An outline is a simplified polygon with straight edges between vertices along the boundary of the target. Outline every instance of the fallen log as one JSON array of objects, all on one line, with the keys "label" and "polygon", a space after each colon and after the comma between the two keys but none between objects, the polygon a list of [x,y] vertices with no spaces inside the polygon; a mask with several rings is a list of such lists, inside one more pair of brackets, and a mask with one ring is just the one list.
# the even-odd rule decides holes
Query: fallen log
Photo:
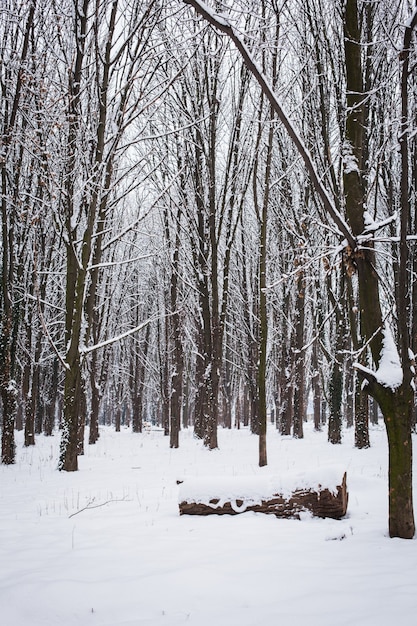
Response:
[{"label": "fallen log", "polygon": [[276,485],[277,481],[272,478],[257,480],[252,477],[226,479],[222,478],[208,479],[187,479],[183,481],[176,481],[180,484],[179,503],[179,514],[196,515],[234,515],[249,511],[271,514],[283,518],[300,518],[301,512],[308,512],[317,517],[339,519],[345,516],[347,510],[348,498],[346,471],[338,484],[329,485],[324,482],[313,481],[309,487],[305,485],[306,481],[302,479],[300,487],[289,490]]}]

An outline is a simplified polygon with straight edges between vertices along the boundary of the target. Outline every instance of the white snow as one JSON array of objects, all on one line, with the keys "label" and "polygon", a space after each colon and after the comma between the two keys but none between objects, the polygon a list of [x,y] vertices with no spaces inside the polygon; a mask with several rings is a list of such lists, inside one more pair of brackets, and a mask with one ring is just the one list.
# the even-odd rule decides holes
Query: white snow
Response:
[{"label": "white snow", "polygon": [[[371,428],[371,449],[358,450],[353,447],[353,430],[345,431],[342,445],[327,444],[327,432],[315,433],[310,422],[306,423],[304,440],[281,437],[272,428],[268,434],[268,467],[257,466],[258,439],[245,429],[219,432],[220,450],[208,451],[192,437],[192,431],[180,432],[180,449],[170,449],[168,440],[159,430],[134,435],[126,429],[119,433],[105,427],[96,446],[87,446],[78,473],[57,472],[59,436],[38,438],[36,447],[23,448],[23,433],[17,435],[17,463],[13,466],[0,466],[0,613],[3,626],[220,626],[258,626],[264,624],[286,624],[290,626],[385,626],[413,620],[417,611],[417,542],[387,537],[387,437],[382,426]],[[340,521],[307,516],[300,521],[247,512],[237,516],[179,516],[177,479],[219,481],[229,477],[249,493],[267,477],[274,476],[283,481],[330,480],[335,466],[335,481],[340,482],[339,467],[347,471],[349,496],[348,516]]]},{"label": "white snow", "polygon": [[401,385],[403,378],[403,372],[398,352],[391,332],[388,326],[385,324],[383,332],[384,337],[383,342],[383,349],[376,375],[377,381],[384,386],[394,389]]},{"label": "white snow", "polygon": [[227,27],[231,26],[229,19],[227,15],[222,13],[218,13],[210,8],[206,3],[201,0],[198,0],[198,4],[202,10],[212,17],[212,19],[216,21],[219,25]]},{"label": "white snow", "polygon": [[408,28],[413,28],[417,19],[417,9],[415,9],[411,14],[408,21],[405,23],[405,27]]},{"label": "white snow", "polygon": [[[383,345],[381,357],[377,370],[375,371],[357,362],[353,364],[355,368],[372,377],[383,386],[394,390],[402,384],[403,380],[403,372],[400,359],[391,331],[385,323],[382,333],[383,335]],[[363,382],[366,386],[366,381]]]},{"label": "white snow", "polygon": [[[337,486],[342,484],[344,469],[334,467],[324,469],[315,469],[304,472],[286,472],[279,476],[263,474],[257,475],[227,476],[201,476],[188,478],[180,484],[178,502],[193,502],[200,503],[217,508],[223,506],[225,502],[230,502],[233,509],[240,512],[245,510],[250,505],[261,504],[264,499],[272,498],[276,493],[288,499],[295,490],[305,490],[309,489],[316,491],[326,489],[337,495]],[[214,505],[211,500],[219,500]],[[241,506],[235,503],[242,500]]]},{"label": "white snow", "polygon": [[359,167],[357,159],[353,152],[353,148],[351,144],[346,140],[344,143],[342,151],[343,157],[344,174],[348,174],[354,172],[359,172]]},{"label": "white snow", "polygon": [[365,231],[371,230],[375,228],[375,222],[371,215],[370,215],[369,211],[364,211],[363,217],[364,219]]}]

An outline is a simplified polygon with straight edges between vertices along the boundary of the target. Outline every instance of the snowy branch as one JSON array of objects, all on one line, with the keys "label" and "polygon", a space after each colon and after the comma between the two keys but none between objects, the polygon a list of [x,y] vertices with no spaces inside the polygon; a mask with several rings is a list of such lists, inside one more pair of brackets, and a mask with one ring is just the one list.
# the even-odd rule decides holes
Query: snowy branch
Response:
[{"label": "snowy branch", "polygon": [[331,217],[337,226],[341,234],[353,249],[356,249],[356,241],[347,224],[331,199],[319,175],[310,153],[280,102],[269,82],[242,39],[224,15],[220,15],[213,11],[201,0],[182,0],[186,4],[191,5],[196,11],[200,15],[218,30],[226,34],[234,43],[241,55],[246,66],[260,85],[262,91],[268,99],[273,110],[283,125],[297,150],[303,160],[314,187],[321,200],[326,211]]},{"label": "snowy branch", "polygon": [[156,317],[152,317],[143,322],[134,328],[127,331],[109,339],[93,345],[88,347],[81,348],[79,353],[83,356],[101,348],[111,345],[144,329],[148,325],[159,318]]},{"label": "snowy branch", "polygon": [[380,361],[376,372],[357,362],[352,364],[368,382],[372,383],[376,382],[384,387],[394,390],[402,384],[403,380],[403,371],[399,355],[391,332],[386,323],[383,329],[383,347]]},{"label": "snowy branch", "polygon": [[69,515],[69,519],[75,516],[84,511],[88,510],[102,507],[110,503],[117,502],[122,502],[127,501],[127,497],[122,497],[124,498],[116,499],[111,499],[98,504],[94,504],[92,503],[96,500],[94,498],[84,507],[77,511]]},{"label": "snowy branch", "polygon": [[[141,214],[141,216],[125,227],[122,231],[118,233],[102,247],[103,251],[112,245],[117,242],[125,235],[136,227],[138,223],[142,221],[145,216]],[[185,166],[177,172],[176,172],[173,178],[169,180],[167,184],[152,204],[147,210],[146,215],[149,215],[150,211],[154,208],[169,190],[172,186],[175,181],[182,173],[185,169]]]},{"label": "snowy branch", "polygon": [[384,220],[377,222],[372,219],[368,212],[365,212],[364,216],[365,220],[365,227],[362,233],[359,235],[357,237],[358,246],[361,246],[367,242],[375,239],[375,233],[391,223],[395,222],[398,216],[396,212]]},{"label": "snowy branch", "polygon": [[151,258],[153,258],[157,253],[150,253],[152,254],[141,255],[136,257],[118,261],[104,262],[97,264],[88,266],[86,271],[90,271],[94,269],[100,269],[118,266],[133,263]]},{"label": "snowy branch", "polygon": [[174,311],[169,314],[165,314],[162,316],[155,316],[151,317],[143,322],[137,326],[127,331],[116,336],[93,345],[86,347],[80,349],[80,355],[83,356],[102,348],[113,344],[138,332],[142,330],[151,323],[163,317],[167,318],[178,313],[178,311]]},{"label": "snowy branch", "polygon": [[40,296],[37,281],[35,281],[35,290],[36,298],[38,313],[42,328],[46,336],[48,341],[57,357],[64,369],[68,369],[68,365],[63,358],[59,350],[51,336],[44,317],[42,309]]}]

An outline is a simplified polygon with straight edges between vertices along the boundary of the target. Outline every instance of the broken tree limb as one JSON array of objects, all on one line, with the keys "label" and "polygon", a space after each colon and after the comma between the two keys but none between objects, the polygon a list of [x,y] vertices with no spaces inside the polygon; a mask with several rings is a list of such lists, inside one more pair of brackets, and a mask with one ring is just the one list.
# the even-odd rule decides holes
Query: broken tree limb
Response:
[{"label": "broken tree limb", "polygon": [[[273,479],[269,479],[268,485],[258,483],[254,490],[254,482],[248,486],[247,495],[244,495],[244,481],[240,481],[237,486],[233,488],[233,479],[228,481],[227,490],[224,489],[224,479],[212,479],[209,488],[207,480],[197,479],[191,479],[191,485],[187,484],[187,480],[177,482],[181,483],[179,497],[179,508],[180,514],[195,515],[234,515],[249,511],[271,514],[284,518],[300,518],[301,512],[308,512],[317,517],[339,519],[345,516],[347,510],[348,498],[346,475],[345,471],[339,485],[331,486],[326,486],[316,483],[310,487],[304,486],[294,489],[289,493],[282,489],[273,489]],[[197,494],[199,481],[201,482],[201,496]]]}]

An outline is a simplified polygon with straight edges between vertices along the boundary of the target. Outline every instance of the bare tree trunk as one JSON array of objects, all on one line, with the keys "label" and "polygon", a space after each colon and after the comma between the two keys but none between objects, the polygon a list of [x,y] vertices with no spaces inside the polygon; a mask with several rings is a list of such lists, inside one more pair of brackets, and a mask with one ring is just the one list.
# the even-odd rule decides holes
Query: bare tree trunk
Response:
[{"label": "bare tree trunk", "polygon": [[355,384],[355,400],[354,404],[355,414],[355,447],[361,449],[370,447],[369,430],[369,397],[362,389],[362,382],[359,377],[356,377]]},{"label": "bare tree trunk", "polygon": [[85,232],[81,266],[76,254],[75,240],[77,235],[74,229],[73,218],[75,211],[75,186],[78,132],[80,120],[80,97],[88,15],[89,0],[83,0],[82,6],[76,6],[74,15],[76,54],[73,67],[69,70],[69,83],[68,90],[69,102],[67,114],[68,121],[66,189],[66,214],[65,218],[67,234],[66,249],[67,257],[66,278],[66,319],[65,328],[67,352],[65,366],[64,401],[60,454],[58,466],[60,470],[71,471],[78,471],[78,435],[81,383],[81,366],[80,345],[82,329],[82,320],[86,282],[86,268],[90,256],[92,232],[90,226]]},{"label": "bare tree trunk", "polygon": [[349,361],[346,367],[345,374],[345,405],[346,427],[351,428],[354,424],[354,400],[355,396],[354,387],[354,371],[351,362]]},{"label": "bare tree trunk", "polygon": [[91,361],[89,365],[90,375],[90,394],[91,396],[90,401],[91,403],[89,421],[89,444],[92,445],[98,441],[99,437],[99,418],[100,396],[100,391],[97,379],[97,353],[95,350],[91,356]]},{"label": "bare tree trunk", "polygon": [[305,278],[301,266],[297,278],[295,313],[295,337],[294,374],[293,419],[293,434],[295,438],[303,438],[303,424],[305,417],[305,357],[303,348],[304,344],[305,304]]},{"label": "bare tree trunk", "polygon": [[2,443],[1,462],[6,465],[13,464],[15,460],[14,426],[17,407],[17,390],[14,382],[13,373],[13,354],[11,348],[11,326],[12,318],[11,311],[5,307],[2,323],[2,333],[0,343],[1,360],[0,363],[0,389],[2,404],[3,423],[2,426]]},{"label": "bare tree trunk", "polygon": [[[408,174],[407,133],[405,129],[402,135],[402,203],[400,257],[397,302],[400,354],[403,375],[401,384],[389,387],[379,382],[375,376],[361,370],[368,382],[368,391],[376,398],[383,413],[388,436],[389,452],[389,531],[391,537],[413,538],[415,530],[412,497],[412,447],[411,430],[414,395],[411,384],[411,375],[408,350],[408,331],[406,283],[407,251],[406,236],[408,221],[408,184],[404,180]],[[347,0],[344,14],[345,51],[347,78],[347,96],[348,114],[346,124],[347,157],[356,161],[356,167],[346,166],[344,176],[347,214],[355,236],[364,231],[364,192],[361,174],[362,166],[362,151],[364,139],[363,95],[359,15],[356,0]],[[374,362],[378,366],[386,350],[387,334],[382,317],[378,277],[375,270],[375,257],[372,244],[368,242],[367,249],[359,252],[351,251],[347,258],[348,263],[353,262],[358,273],[359,293],[359,306],[361,313],[361,328],[363,337],[368,340]],[[417,12],[415,12],[412,25],[405,30],[410,39],[404,42],[405,57],[403,61],[403,122],[408,120],[406,104],[407,98],[407,62],[412,29],[417,21]]]},{"label": "bare tree trunk", "polygon": [[[10,198],[16,196],[17,189],[10,189],[10,185],[18,186],[20,176],[19,167],[13,164],[11,157],[14,140],[14,134],[18,126],[19,112],[21,108],[26,68],[34,22],[35,3],[30,3],[25,24],[21,25],[16,21],[23,34],[22,39],[16,38],[20,45],[20,56],[16,53],[15,63],[18,69],[15,73],[6,68],[6,76],[2,76],[2,100],[0,122],[0,174],[2,230],[1,235],[2,248],[1,253],[0,312],[0,394],[2,402],[2,413],[3,419],[1,445],[1,462],[6,465],[15,463],[15,446],[14,431],[17,408],[18,389],[15,378],[16,346],[19,318],[18,306],[14,300],[15,285],[17,278],[15,263],[15,228],[17,224],[17,208],[10,202]],[[13,93],[7,92],[12,85]],[[23,126],[27,123],[25,118]],[[12,170],[16,167],[17,172]]]}]

